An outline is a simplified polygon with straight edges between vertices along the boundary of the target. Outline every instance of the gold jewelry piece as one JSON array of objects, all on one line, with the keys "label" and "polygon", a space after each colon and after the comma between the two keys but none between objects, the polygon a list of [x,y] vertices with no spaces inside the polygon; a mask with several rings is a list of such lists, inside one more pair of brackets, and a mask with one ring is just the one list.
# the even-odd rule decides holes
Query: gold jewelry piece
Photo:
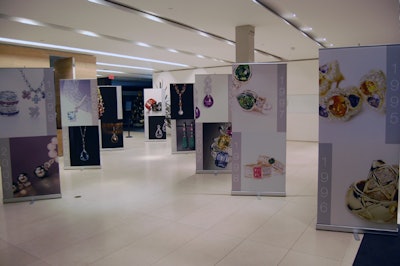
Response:
[{"label": "gold jewelry piece", "polygon": [[399,165],[389,165],[380,159],[372,162],[369,174],[366,180],[354,182],[349,188],[346,195],[346,201],[348,209],[354,214],[363,219],[380,223],[397,223],[397,217],[398,195]]},{"label": "gold jewelry piece", "polygon": [[362,77],[360,81],[360,91],[364,96],[366,101],[369,106],[376,110],[383,110],[385,102],[386,84],[386,77],[383,71],[377,70],[372,70]]},{"label": "gold jewelry piece", "polygon": [[324,95],[330,90],[333,83],[336,83],[336,88],[339,87],[339,83],[343,80],[344,80],[344,77],[340,71],[339,64],[337,60],[333,60],[335,61],[330,62],[319,67],[319,87],[320,95]]},{"label": "gold jewelry piece", "polygon": [[113,143],[117,143],[119,138],[117,136],[123,134],[123,124],[121,123],[102,123],[101,125],[102,131],[106,134],[112,135],[111,138],[111,142]]},{"label": "gold jewelry piece", "polygon": [[349,120],[352,116],[356,114],[360,111],[362,106],[361,95],[356,87],[351,87],[347,88],[336,88],[328,92],[325,97],[320,97],[319,112],[319,116],[327,118],[333,120],[338,120],[345,121]]}]

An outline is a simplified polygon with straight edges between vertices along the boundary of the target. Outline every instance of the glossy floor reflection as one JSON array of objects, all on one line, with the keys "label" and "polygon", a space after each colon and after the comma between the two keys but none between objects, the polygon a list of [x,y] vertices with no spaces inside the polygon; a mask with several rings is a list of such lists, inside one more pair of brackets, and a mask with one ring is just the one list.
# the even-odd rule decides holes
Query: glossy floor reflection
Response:
[{"label": "glossy floor reflection", "polygon": [[232,266],[255,265],[352,265],[360,243],[349,233],[322,231],[315,229],[317,209],[317,142],[287,142],[287,197],[231,196],[231,176],[227,174],[195,174],[195,154],[171,154],[170,142],[144,142],[143,133],[131,133],[132,138],[125,138],[125,149],[101,152],[102,169],[63,170],[62,156],[60,160],[62,198],[20,203],[0,204],[0,265],[69,265],[169,265],[173,266],[204,265]]}]

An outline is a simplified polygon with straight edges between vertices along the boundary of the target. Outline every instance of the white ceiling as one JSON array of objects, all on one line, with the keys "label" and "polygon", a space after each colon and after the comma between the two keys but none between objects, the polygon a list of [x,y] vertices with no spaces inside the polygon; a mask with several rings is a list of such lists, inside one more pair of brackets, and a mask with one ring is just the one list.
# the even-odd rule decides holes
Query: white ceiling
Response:
[{"label": "white ceiling", "polygon": [[[227,66],[235,62],[235,46],[226,41],[235,41],[235,27],[243,25],[251,25],[255,27],[255,49],[259,51],[255,53],[255,62],[268,62],[316,59],[320,48],[380,45],[385,44],[400,44],[399,0],[258,0],[263,6],[251,0],[136,0],[96,1],[104,4],[99,4],[84,0],[0,0],[0,43],[11,43],[15,40],[32,42],[26,46],[42,44],[66,46],[83,49],[82,53],[95,55],[100,63],[124,65],[152,69],[150,70],[98,65],[98,70],[103,69],[125,72],[114,76],[151,77],[152,72],[179,70],[183,69]],[[43,26],[38,26],[17,22],[20,18],[38,21]],[[152,14],[168,23],[161,23],[145,17]],[[307,37],[300,31],[301,27],[312,27]],[[78,30],[90,31],[99,35],[95,37],[82,34]],[[291,24],[286,23],[282,18],[293,13],[297,16],[285,19]],[[213,36],[205,37],[199,34],[198,29]],[[159,61],[154,62],[137,60],[137,57]],[[151,47],[142,47],[140,43],[146,43]],[[111,74],[106,72],[98,72],[105,76]],[[180,52],[172,52],[167,49],[173,49]],[[112,57],[103,53],[113,53]],[[131,57],[123,58],[119,55]],[[201,54],[204,58],[196,56]]]}]

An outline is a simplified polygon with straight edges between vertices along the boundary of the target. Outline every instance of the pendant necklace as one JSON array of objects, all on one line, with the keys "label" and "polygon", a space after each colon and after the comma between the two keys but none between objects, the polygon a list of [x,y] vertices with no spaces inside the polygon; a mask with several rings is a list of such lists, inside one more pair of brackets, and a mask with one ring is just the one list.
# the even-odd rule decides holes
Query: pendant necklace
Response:
[{"label": "pendant necklace", "polygon": [[207,76],[204,81],[204,92],[205,96],[203,100],[203,103],[206,108],[210,108],[213,105],[214,101],[213,97],[211,95],[212,91],[211,82],[211,77],[209,76]]},{"label": "pendant necklace", "polygon": [[157,129],[155,133],[155,137],[160,139],[161,138],[163,137],[163,133],[161,129],[161,125],[158,124],[157,127]]},{"label": "pendant necklace", "polygon": [[83,130],[81,125],[80,127],[80,131],[82,142],[82,150],[80,154],[80,160],[83,161],[88,161],[89,159],[89,155],[85,148],[86,143],[85,145],[86,130],[86,126],[83,127]]},{"label": "pendant necklace", "polygon": [[112,144],[113,143],[117,143],[118,141],[118,137],[116,133],[116,128],[114,125],[113,127],[111,139]]},{"label": "pendant necklace", "polygon": [[70,80],[68,84],[73,88],[68,88],[68,90],[64,90],[63,94],[65,95],[72,104],[74,104],[73,110],[67,112],[67,117],[69,121],[74,122],[77,120],[77,115],[79,110],[81,109],[87,112],[90,112],[90,96],[86,94],[82,91],[79,88],[79,80]]},{"label": "pendant necklace", "polygon": [[182,100],[182,96],[186,89],[186,85],[185,83],[180,91],[177,84],[174,85],[175,90],[179,97],[179,101],[178,106],[179,104],[179,109],[178,113],[179,115],[183,115]]},{"label": "pendant necklace", "polygon": [[28,80],[23,70],[20,70],[21,75],[29,90],[24,90],[22,93],[22,98],[30,100],[36,104],[42,99],[45,99],[44,80],[44,77],[43,79],[38,87],[35,89]]}]

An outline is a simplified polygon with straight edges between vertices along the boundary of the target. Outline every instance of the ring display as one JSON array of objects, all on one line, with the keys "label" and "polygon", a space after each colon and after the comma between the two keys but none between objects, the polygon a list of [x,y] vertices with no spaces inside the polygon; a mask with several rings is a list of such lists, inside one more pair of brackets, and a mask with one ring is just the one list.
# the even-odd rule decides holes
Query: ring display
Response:
[{"label": "ring display", "polygon": [[366,180],[361,180],[353,183],[349,188],[346,195],[346,201],[348,209],[354,214],[363,219],[380,223],[396,223],[397,219],[398,193],[399,165],[389,165],[380,159],[372,162],[369,174]]},{"label": "ring display", "polygon": [[361,95],[356,87],[351,87],[347,88],[336,88],[332,90],[324,97],[320,99],[321,101],[319,107],[319,115],[322,117],[328,118],[332,120],[341,120],[345,121],[349,119],[360,111],[362,106]]},{"label": "ring display", "polygon": [[[347,121],[352,117],[361,111],[364,102],[375,111],[380,111],[384,112],[385,108],[386,80],[386,77],[384,72],[380,70],[371,70],[366,74],[361,77],[359,84],[345,87],[339,87],[339,83],[345,79],[342,73],[340,71],[339,64],[336,60],[319,67],[319,92],[320,90],[319,116],[323,118],[327,118],[331,120]],[[335,82],[337,86],[332,86]]]},{"label": "ring display", "polygon": [[266,113],[272,109],[272,108],[271,104],[267,102],[267,99],[263,97],[259,97],[254,91],[249,90],[245,90],[245,91],[236,96],[236,98],[238,102],[240,107],[245,111],[254,111],[262,113]]}]

